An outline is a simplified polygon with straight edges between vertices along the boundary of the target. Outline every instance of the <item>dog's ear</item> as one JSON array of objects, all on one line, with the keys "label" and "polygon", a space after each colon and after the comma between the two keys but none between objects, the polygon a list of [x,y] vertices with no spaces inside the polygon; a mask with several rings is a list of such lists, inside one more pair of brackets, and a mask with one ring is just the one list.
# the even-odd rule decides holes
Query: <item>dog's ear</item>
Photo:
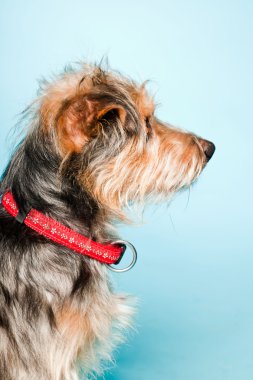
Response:
[{"label": "dog's ear", "polygon": [[64,154],[72,152],[80,152],[85,144],[91,139],[98,136],[102,129],[105,129],[119,121],[124,126],[126,115],[126,113],[123,107],[115,102],[114,99],[106,99],[106,97],[99,99],[90,98],[89,96],[81,96],[64,102],[61,107],[56,118],[55,122],[60,148]]},{"label": "dog's ear", "polygon": [[87,127],[88,135],[92,138],[97,137],[103,130],[106,134],[106,130],[110,129],[114,125],[119,122],[123,126],[125,123],[126,116],[126,112],[124,108],[114,102],[109,103],[107,104],[103,104],[99,103],[91,105],[94,107],[94,111],[92,121]]}]

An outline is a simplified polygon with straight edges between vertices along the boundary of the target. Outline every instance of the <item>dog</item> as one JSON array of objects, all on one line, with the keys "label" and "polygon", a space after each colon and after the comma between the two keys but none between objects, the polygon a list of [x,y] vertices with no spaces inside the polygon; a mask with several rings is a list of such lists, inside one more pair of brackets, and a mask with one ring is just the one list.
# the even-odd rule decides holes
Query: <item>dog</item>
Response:
[{"label": "dog", "polygon": [[114,226],[117,222],[129,222],[128,209],[133,204],[143,205],[149,202],[158,202],[169,199],[176,192],[191,185],[198,177],[214,153],[214,144],[193,134],[176,128],[159,120],[155,115],[155,103],[143,84],[139,84],[102,65],[83,64],[77,68],[70,68],[50,82],[43,81],[37,98],[24,113],[23,117],[28,125],[25,136],[15,149],[12,157],[3,174],[1,184],[0,229],[0,379],[6,380],[78,380],[78,372],[86,376],[100,374],[106,362],[111,359],[111,352],[124,336],[124,332],[131,324],[133,308],[127,296],[113,293],[108,269],[115,269],[127,245],[134,252],[132,245],[120,241]]}]

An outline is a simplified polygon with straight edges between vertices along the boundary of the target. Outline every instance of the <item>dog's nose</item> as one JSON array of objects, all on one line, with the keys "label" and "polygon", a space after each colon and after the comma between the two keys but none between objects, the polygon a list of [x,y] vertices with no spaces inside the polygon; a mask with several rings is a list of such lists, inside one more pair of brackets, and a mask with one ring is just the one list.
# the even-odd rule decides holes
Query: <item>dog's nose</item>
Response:
[{"label": "dog's nose", "polygon": [[215,145],[211,142],[207,140],[201,139],[200,137],[199,141],[202,148],[205,154],[207,162],[208,161],[209,161],[213,155],[215,151]]}]

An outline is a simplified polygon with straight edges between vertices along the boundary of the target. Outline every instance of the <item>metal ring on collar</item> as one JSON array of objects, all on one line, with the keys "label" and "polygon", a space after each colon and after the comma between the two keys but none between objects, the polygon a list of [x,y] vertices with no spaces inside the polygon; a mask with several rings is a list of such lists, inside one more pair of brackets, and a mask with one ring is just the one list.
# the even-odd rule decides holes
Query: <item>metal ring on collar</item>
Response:
[{"label": "metal ring on collar", "polygon": [[[128,271],[136,264],[137,258],[137,252],[134,246],[130,242],[123,240],[118,240],[111,243],[112,244],[119,244],[124,246],[127,248],[129,248],[132,254],[132,260],[130,264],[127,267],[123,268],[117,268],[113,266],[110,264],[106,264],[109,269],[114,272],[120,273]],[[125,249],[122,254],[121,258],[119,260],[116,264],[118,264],[121,260],[124,254],[126,249]]]}]

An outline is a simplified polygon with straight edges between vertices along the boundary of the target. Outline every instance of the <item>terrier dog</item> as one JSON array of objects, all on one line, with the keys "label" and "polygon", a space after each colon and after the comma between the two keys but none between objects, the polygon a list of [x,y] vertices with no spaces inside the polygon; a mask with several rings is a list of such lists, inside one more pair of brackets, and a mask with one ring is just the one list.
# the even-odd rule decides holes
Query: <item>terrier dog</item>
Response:
[{"label": "terrier dog", "polygon": [[108,265],[119,262],[124,250],[124,244],[114,242],[119,239],[112,225],[118,221],[128,221],[127,207],[132,204],[144,204],[148,201],[161,201],[195,181],[214,152],[215,146],[210,142],[161,122],[154,114],[155,106],[144,85],[139,85],[115,72],[97,65],[84,65],[80,68],[66,71],[50,83],[44,82],[38,97],[25,113],[29,126],[26,135],[17,147],[2,177],[0,215],[0,378],[4,380],[78,380],[78,367],[87,375],[99,373],[103,361],[109,360],[114,345],[121,339],[122,331],[129,325],[132,309],[126,296],[114,294],[108,275]]}]

